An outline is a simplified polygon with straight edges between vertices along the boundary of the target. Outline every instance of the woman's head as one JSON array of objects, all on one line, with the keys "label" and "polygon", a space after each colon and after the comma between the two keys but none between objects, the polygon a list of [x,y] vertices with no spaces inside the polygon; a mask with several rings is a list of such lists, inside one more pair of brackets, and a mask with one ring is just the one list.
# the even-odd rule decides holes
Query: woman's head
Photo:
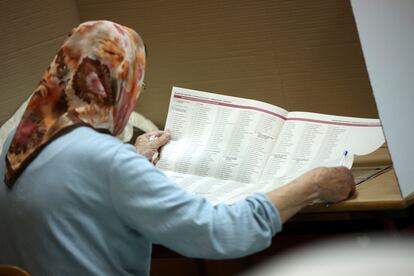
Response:
[{"label": "woman's head", "polygon": [[6,182],[12,183],[19,174],[47,143],[62,134],[75,127],[84,125],[116,135],[123,130],[134,107],[142,86],[145,72],[145,49],[143,41],[134,30],[109,21],[91,21],[81,24],[72,30],[50,65],[47,69],[34,92],[15,134],[7,155],[6,161],[7,165]]},{"label": "woman's head", "polygon": [[90,21],[82,24],[72,30],[50,66],[43,77],[42,81],[54,82],[56,86],[60,83],[67,100],[68,112],[72,113],[82,121],[96,128],[105,128],[114,135],[119,134],[125,126],[129,116],[133,109],[143,83],[145,68],[145,48],[142,40],[136,32],[129,28],[107,21]]}]

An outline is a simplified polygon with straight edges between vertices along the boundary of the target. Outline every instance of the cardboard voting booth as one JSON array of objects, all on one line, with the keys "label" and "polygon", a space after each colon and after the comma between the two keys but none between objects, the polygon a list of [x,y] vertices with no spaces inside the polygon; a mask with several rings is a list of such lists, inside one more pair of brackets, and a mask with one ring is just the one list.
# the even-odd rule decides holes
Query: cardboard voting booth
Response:
[{"label": "cardboard voting booth", "polygon": [[2,2],[0,12],[2,16],[0,43],[0,91],[0,123],[4,122],[32,92],[69,31],[81,22],[100,19],[111,20],[135,29],[142,36],[148,51],[145,81],[147,87],[137,105],[137,110],[161,128],[165,123],[172,86],[221,93],[225,95],[256,99],[292,110],[299,110],[345,116],[378,118],[377,112],[366,69],[350,3],[346,1],[259,1],[255,0],[199,1],[149,1],[66,0],[51,2],[17,0]]}]

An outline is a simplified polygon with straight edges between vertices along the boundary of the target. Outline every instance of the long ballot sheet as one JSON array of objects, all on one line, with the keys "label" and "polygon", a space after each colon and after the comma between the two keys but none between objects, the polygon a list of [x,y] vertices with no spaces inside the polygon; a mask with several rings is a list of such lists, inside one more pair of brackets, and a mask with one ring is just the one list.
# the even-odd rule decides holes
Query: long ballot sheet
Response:
[{"label": "long ballot sheet", "polygon": [[172,141],[163,148],[157,167],[162,170],[179,185],[193,193],[203,195],[213,203],[231,203],[248,195],[253,192],[266,192],[281,186],[307,171],[319,166],[344,166],[351,168],[354,155],[362,155],[370,153],[382,145],[385,140],[379,119],[371,119],[337,116],[305,112],[291,112],[279,107],[259,101],[181,88],[173,86],[165,130],[166,128],[172,133]]}]

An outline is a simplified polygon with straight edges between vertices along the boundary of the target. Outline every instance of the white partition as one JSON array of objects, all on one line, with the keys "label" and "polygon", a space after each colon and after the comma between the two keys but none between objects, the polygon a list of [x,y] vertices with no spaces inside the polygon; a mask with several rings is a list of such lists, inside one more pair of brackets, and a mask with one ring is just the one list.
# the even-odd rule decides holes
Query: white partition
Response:
[{"label": "white partition", "polygon": [[406,197],[414,191],[414,108],[414,0],[352,0],[351,2],[368,71],[371,84],[389,148],[403,197]]}]

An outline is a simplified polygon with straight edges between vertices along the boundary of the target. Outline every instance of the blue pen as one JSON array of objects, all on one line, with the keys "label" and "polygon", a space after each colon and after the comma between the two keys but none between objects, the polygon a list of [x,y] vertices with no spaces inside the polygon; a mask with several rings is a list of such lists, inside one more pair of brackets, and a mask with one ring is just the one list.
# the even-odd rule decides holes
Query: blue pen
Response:
[{"label": "blue pen", "polygon": [[346,158],[348,154],[348,152],[346,149],[343,154],[341,162],[341,166],[344,166],[345,164]]}]

